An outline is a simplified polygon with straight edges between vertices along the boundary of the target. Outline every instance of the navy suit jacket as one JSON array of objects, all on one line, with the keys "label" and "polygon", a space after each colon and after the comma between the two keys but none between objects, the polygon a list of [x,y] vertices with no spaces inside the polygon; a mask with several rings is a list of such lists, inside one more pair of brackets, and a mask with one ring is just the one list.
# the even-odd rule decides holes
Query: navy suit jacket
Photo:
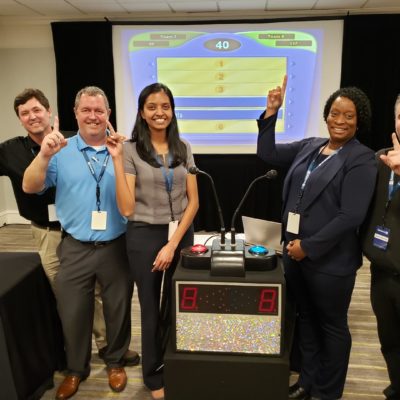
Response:
[{"label": "navy suit jacket", "polygon": [[[374,152],[354,138],[346,143],[336,155],[311,173],[303,194],[300,212],[301,216],[299,233],[296,237],[301,240],[301,247],[308,256],[300,262],[306,267],[312,268],[324,273],[340,276],[352,275],[362,265],[362,254],[358,233],[358,229],[366,215],[374,190],[377,170]],[[289,168],[285,180],[283,190],[283,211],[287,204],[293,172],[300,164],[304,163],[323,146],[329,141],[325,138],[307,138],[303,140],[285,144],[275,144],[275,116],[258,120],[259,132],[257,151],[257,155],[270,164]],[[283,238],[287,240],[286,221],[282,221],[283,225]]]}]

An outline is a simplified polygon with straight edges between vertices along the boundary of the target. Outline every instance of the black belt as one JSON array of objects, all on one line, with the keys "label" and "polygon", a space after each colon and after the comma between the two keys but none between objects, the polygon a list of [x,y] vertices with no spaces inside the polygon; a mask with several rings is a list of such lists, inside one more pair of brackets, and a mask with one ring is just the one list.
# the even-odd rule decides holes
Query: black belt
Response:
[{"label": "black belt", "polygon": [[63,231],[62,234],[62,238],[69,237],[82,244],[85,245],[96,247],[103,247],[116,241],[120,238],[121,238],[122,235],[118,236],[118,237],[111,240],[105,241],[81,241],[76,239],[66,231]]}]

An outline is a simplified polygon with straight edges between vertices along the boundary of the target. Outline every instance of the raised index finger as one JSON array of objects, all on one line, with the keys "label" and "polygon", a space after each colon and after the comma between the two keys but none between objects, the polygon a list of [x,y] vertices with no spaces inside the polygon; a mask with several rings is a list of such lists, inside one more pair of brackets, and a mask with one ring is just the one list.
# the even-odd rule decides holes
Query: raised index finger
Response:
[{"label": "raised index finger", "polygon": [[400,151],[400,146],[399,139],[396,133],[393,133],[392,135],[392,139],[394,150],[399,151]]},{"label": "raised index finger", "polygon": [[110,121],[108,119],[107,123],[108,129],[109,129],[112,136],[116,136],[116,133]]},{"label": "raised index finger", "polygon": [[54,118],[53,131],[58,132],[59,132],[59,121],[58,116],[55,116]]}]

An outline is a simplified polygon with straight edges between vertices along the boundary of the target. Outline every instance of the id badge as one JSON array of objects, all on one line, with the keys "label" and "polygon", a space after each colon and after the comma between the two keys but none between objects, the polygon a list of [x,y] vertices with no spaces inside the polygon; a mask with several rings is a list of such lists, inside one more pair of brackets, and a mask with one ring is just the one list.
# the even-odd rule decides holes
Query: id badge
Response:
[{"label": "id badge", "polygon": [[49,222],[59,221],[58,220],[58,218],[56,214],[56,209],[55,204],[48,204],[48,218]]},{"label": "id badge", "polygon": [[288,218],[287,227],[286,231],[290,233],[297,234],[299,233],[300,219],[300,214],[291,212],[288,213]]},{"label": "id badge", "polygon": [[107,211],[92,211],[91,228],[93,230],[106,230],[107,226]]},{"label": "id badge", "polygon": [[168,233],[168,239],[169,241],[175,232],[178,226],[179,221],[171,221],[169,222]]},{"label": "id badge", "polygon": [[389,240],[390,229],[386,227],[382,226],[377,226],[373,237],[373,245],[378,248],[382,250],[386,250]]}]

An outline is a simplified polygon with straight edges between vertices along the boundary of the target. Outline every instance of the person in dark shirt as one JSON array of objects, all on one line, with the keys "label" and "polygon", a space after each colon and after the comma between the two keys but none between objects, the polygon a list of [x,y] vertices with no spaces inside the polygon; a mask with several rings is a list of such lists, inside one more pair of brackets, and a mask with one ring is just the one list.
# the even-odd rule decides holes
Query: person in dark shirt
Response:
[{"label": "person in dark shirt", "polygon": [[400,136],[400,94],[395,103],[395,125],[396,133],[392,133],[393,149],[381,149],[376,154],[378,165],[378,179],[372,204],[362,230],[363,238],[363,251],[365,255],[371,262],[371,304],[377,320],[377,328],[383,356],[386,361],[390,384],[383,392],[387,400],[400,400],[400,247],[398,241],[400,233],[400,145],[398,137]]},{"label": "person in dark shirt", "polygon": [[[17,136],[0,144],[0,176],[6,176],[10,178],[20,215],[30,221],[32,232],[44,270],[54,292],[54,281],[59,268],[59,260],[56,253],[57,247],[61,240],[61,230],[60,223],[56,218],[54,209],[55,197],[55,188],[50,188],[41,195],[25,193],[22,189],[23,173],[38,153],[43,139],[46,135],[52,132],[51,119],[51,110],[49,101],[42,91],[29,87],[15,97],[14,104],[14,109],[23,127],[27,131],[27,136]],[[95,310],[93,330],[100,357],[102,358],[107,344],[105,337],[105,325],[103,313],[103,307],[100,294],[100,287],[96,284]],[[137,365],[140,359],[137,352],[129,350],[125,356],[126,365]]]},{"label": "person in dark shirt", "polygon": [[6,141],[0,144],[0,175],[9,177],[12,185],[20,215],[32,222],[32,233],[38,248],[44,270],[53,288],[55,275],[58,269],[58,260],[55,250],[61,238],[60,225],[52,211],[54,206],[55,190],[50,190],[40,196],[24,193],[22,189],[22,179],[25,170],[37,154],[44,136],[52,131],[50,122],[51,116],[51,111],[48,99],[39,89],[27,89],[17,96],[14,101],[14,109],[22,125],[27,132],[25,137],[19,136]]}]

